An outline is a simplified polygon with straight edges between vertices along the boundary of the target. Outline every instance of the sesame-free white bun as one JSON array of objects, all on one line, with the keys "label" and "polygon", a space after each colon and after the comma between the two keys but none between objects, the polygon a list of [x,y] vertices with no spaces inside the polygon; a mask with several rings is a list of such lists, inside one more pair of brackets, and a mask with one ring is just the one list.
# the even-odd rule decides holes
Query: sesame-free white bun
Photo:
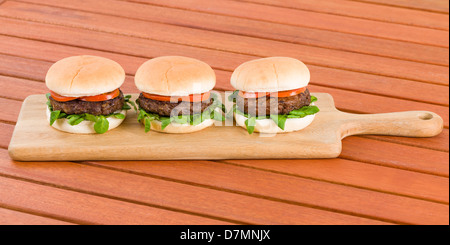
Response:
[{"label": "sesame-free white bun", "polygon": [[[255,120],[255,127],[254,132],[265,133],[269,134],[280,133],[285,133],[297,131],[304,129],[312,123],[315,117],[315,113],[314,115],[309,115],[302,118],[288,118],[285,123],[285,129],[283,130],[279,128],[275,122],[271,119],[261,119]],[[235,119],[237,124],[245,129],[246,129],[245,122],[248,118],[243,115],[234,112]]]},{"label": "sesame-free white bun", "polygon": [[192,94],[200,94],[209,91],[214,88],[216,81],[215,73],[209,65],[199,60],[192,58],[180,56],[162,56],[147,61],[140,66],[135,75],[135,85],[140,91],[152,94],[167,96],[186,96]]},{"label": "sesame-free white bun", "polygon": [[307,86],[310,80],[310,74],[309,70],[305,64],[297,59],[286,57],[271,57],[267,58],[263,58],[249,61],[242,64],[235,69],[230,80],[231,84],[235,89],[250,92],[275,92],[295,89]]},{"label": "sesame-free white bun", "polygon": [[123,83],[125,79],[125,70],[116,62],[106,58],[95,56],[84,55],[80,56],[74,56],[65,58],[53,64],[48,71],[45,79],[46,85],[50,90],[55,92],[60,95],[70,97],[92,96],[110,92],[120,87]]},{"label": "sesame-free white bun", "polygon": [[[52,127],[61,131],[76,134],[94,134],[96,133],[94,127],[95,122],[85,120],[78,124],[73,126],[68,123],[68,119],[64,118],[60,118],[62,119],[58,119],[51,125]],[[105,119],[107,119],[109,123],[109,127],[108,131],[109,131],[119,126],[124,120],[125,119],[119,119],[112,116],[107,118]],[[48,122],[50,122],[50,111],[48,107],[47,108],[46,113]],[[118,113],[124,114],[126,117],[126,110],[123,110]]]}]

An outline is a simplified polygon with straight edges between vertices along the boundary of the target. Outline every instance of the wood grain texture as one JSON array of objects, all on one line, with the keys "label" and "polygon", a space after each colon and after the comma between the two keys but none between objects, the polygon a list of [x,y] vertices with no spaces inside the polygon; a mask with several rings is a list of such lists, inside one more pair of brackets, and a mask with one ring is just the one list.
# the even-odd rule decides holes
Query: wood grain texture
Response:
[{"label": "wood grain texture", "polygon": [[[325,13],[368,19],[417,26],[440,29],[448,30],[448,15],[440,13],[427,12],[414,9],[409,9],[383,5],[379,5],[361,2],[342,0],[328,0],[324,1],[310,0],[298,0],[288,1],[266,0],[245,0],[250,2],[297,9]],[[145,2],[150,0],[141,0]],[[394,1],[388,1],[392,3]]]},{"label": "wood grain texture", "polygon": [[[80,224],[132,224],[136,225],[143,224],[152,225],[161,224],[230,224],[230,222],[226,222],[162,209],[111,199],[64,189],[47,186],[8,178],[0,177],[0,205],[5,205],[30,212],[39,213]],[[39,198],[29,198],[36,193],[40,193]],[[10,192],[15,193],[14,195],[7,194]]]},{"label": "wood grain texture", "polygon": [[[344,212],[352,210],[361,215],[382,219],[388,218],[389,213],[392,219],[402,223],[415,223],[419,220],[432,222],[448,222],[448,217],[437,217],[430,213],[419,211],[425,207],[432,207],[444,211],[447,205],[405,197],[342,185],[287,175],[281,175],[276,173],[232,166],[226,164],[205,162],[197,162],[190,164],[183,162],[154,162],[155,165],[146,166],[136,162],[128,162],[127,166],[116,161],[97,163],[104,166],[120,168],[124,170],[128,170],[155,175],[170,176],[174,178],[191,181],[208,185],[212,185],[241,192],[254,194],[301,203],[334,210],[340,210]],[[406,204],[413,209],[400,211],[398,207]],[[394,216],[391,210],[399,210]],[[391,205],[380,205],[382,201]],[[161,174],[157,170],[161,168]],[[427,216],[421,218],[421,214]],[[294,191],[290,188],[295,186]],[[331,196],[334,198],[326,198]]]},{"label": "wood grain texture", "polygon": [[[421,43],[448,47],[447,38],[445,37],[445,32],[431,29],[411,26],[400,25],[363,19],[358,19],[344,16],[340,16],[320,13],[301,10],[285,8],[276,8],[272,6],[250,3],[244,3],[236,1],[232,1],[228,2],[224,0],[220,1],[192,0],[189,3],[199,5],[209,5],[208,7],[214,10],[216,14],[220,14],[235,15],[239,13],[247,18],[257,19],[268,18],[275,22],[281,23],[335,31],[345,33],[349,33],[382,38]],[[423,32],[431,36],[425,37],[420,37],[419,33]],[[246,11],[251,8],[253,11]],[[272,13],[269,15],[263,13]]]},{"label": "wood grain texture", "polygon": [[14,125],[10,124],[2,123],[0,121],[0,147],[6,149],[8,148],[9,143],[11,139],[14,128]]},{"label": "wood grain texture", "polygon": [[[448,84],[448,71],[447,67],[366,55],[339,51],[276,41],[209,31],[136,20],[126,19],[113,16],[99,15],[80,11],[14,2],[7,2],[0,10],[0,16],[7,16],[15,18],[25,15],[34,20],[38,21],[95,30],[163,41],[192,46],[198,46],[230,52],[263,56],[289,56],[298,58],[309,64],[325,66],[355,71],[410,79],[418,81],[440,84]],[[271,47],[271,49],[254,49],[255,46],[264,47]]]},{"label": "wood grain texture", "polygon": [[[27,183],[24,187],[22,182],[3,180],[0,183],[11,186],[9,190],[22,188],[26,191],[17,196],[0,195],[4,203],[20,207],[27,207],[25,196],[30,193],[47,189],[45,196],[39,197],[48,201],[32,208],[40,212],[48,212],[68,198],[73,199],[74,205],[62,205],[51,213],[58,213],[63,212],[75,219],[89,209],[105,211],[91,212],[83,216],[85,222],[106,223],[125,223],[132,222],[169,224],[173,222],[188,224],[201,223],[206,224],[217,223],[225,224],[223,221],[199,217],[183,214],[177,218],[181,211],[221,219],[234,220],[234,223],[257,224],[389,224],[389,222],[335,212],[324,209],[318,209],[296,204],[276,201],[270,198],[266,199],[226,191],[221,188],[208,188],[187,183],[111,170],[80,164],[65,162],[29,162],[25,163],[15,162],[7,158],[6,150],[0,150],[0,168],[3,173],[13,176],[18,176],[40,182],[44,181],[54,186],[63,186],[75,191],[70,191]],[[102,220],[105,213],[112,213],[108,220]],[[168,212],[164,209],[180,211],[178,212]],[[105,200],[105,196],[115,198]],[[119,220],[124,215],[127,220]],[[135,212],[130,217],[126,214]],[[162,210],[154,207],[165,207]],[[89,191],[90,195],[82,194]],[[38,199],[31,200],[39,203]],[[136,217],[144,214],[143,218]],[[140,204],[136,207],[133,203]],[[79,205],[80,209],[75,208]]]},{"label": "wood grain texture", "polygon": [[[369,189],[373,190],[426,199],[444,203],[448,203],[448,178],[444,177],[418,173],[414,171],[407,171],[397,168],[383,167],[379,165],[374,165],[361,162],[344,159],[331,159],[325,163],[320,160],[295,160],[283,159],[281,160],[225,160],[224,163],[231,163],[237,166],[243,166],[256,169],[265,170],[282,174],[297,176],[346,185]],[[126,169],[132,168],[144,169],[151,168],[145,165],[140,168],[132,164],[129,168],[123,164],[107,162],[107,165],[120,166]],[[158,167],[158,170],[164,169],[160,174],[163,174],[169,166],[161,165],[165,167]],[[379,173],[376,175],[372,174],[375,172]],[[335,174],[328,174],[331,172]]]},{"label": "wood grain texture", "polygon": [[[117,128],[103,135],[77,135],[60,132],[49,126],[45,115],[46,99],[44,95],[37,95],[29,96],[24,102],[8,149],[12,158],[16,160],[27,161],[56,161],[101,160],[162,160],[185,159],[251,159],[274,158],[331,158],[339,156],[342,150],[341,139],[351,135],[366,134],[376,134],[418,137],[431,137],[439,134],[443,126],[443,120],[436,113],[423,111],[405,112],[371,115],[360,115],[341,112],[335,109],[332,96],[328,94],[316,93],[318,100],[316,104],[321,110],[317,115],[311,125],[301,131],[274,135],[256,134],[250,135],[242,128],[219,122],[214,126],[192,134],[196,136],[196,141],[192,142],[185,134],[166,134],[155,132],[143,133],[143,127],[135,118],[135,113],[129,111],[126,120]],[[172,151],[175,143],[179,146],[177,151]],[[191,144],[189,148],[182,147],[187,144]],[[134,94],[132,100],[136,99],[138,95]],[[254,145],[259,145],[255,150]],[[100,147],[101,151],[95,150]]]},{"label": "wood grain texture", "polygon": [[[278,23],[272,23],[235,17],[218,15],[181,9],[166,8],[152,5],[146,5],[116,1],[97,1],[91,0],[85,1],[81,4],[71,1],[60,1],[53,0],[46,1],[46,5],[88,11],[95,9],[100,13],[128,18],[151,21],[214,31],[269,39],[347,51],[408,60],[449,66],[448,49],[430,46],[356,35],[287,25]],[[167,5],[190,8],[190,6],[202,6],[204,10],[217,9],[210,7],[219,6],[226,6],[233,1],[168,1]],[[41,1],[26,0],[30,2],[39,3]]]}]

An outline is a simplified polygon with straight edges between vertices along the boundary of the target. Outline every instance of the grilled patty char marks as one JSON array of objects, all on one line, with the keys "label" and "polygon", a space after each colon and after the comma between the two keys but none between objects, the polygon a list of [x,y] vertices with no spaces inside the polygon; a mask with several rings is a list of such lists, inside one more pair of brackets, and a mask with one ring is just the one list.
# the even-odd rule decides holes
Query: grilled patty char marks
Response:
[{"label": "grilled patty char marks", "polygon": [[154,100],[147,98],[141,93],[137,101],[138,106],[143,109],[149,113],[153,113],[168,117],[172,116],[171,114],[174,109],[178,111],[177,115],[190,115],[197,114],[204,111],[208,107],[213,103],[213,100],[211,99],[199,102],[190,102],[184,101],[178,102],[162,101]]},{"label": "grilled patty char marks", "polygon": [[67,114],[82,114],[87,113],[98,116],[99,115],[108,115],[113,113],[116,111],[122,110],[124,103],[124,97],[122,91],[119,90],[120,92],[119,96],[110,100],[94,102],[78,100],[78,99],[70,101],[65,102],[61,102],[54,100],[51,96],[49,97],[53,110],[59,110]]},{"label": "grilled patty char marks", "polygon": [[298,109],[304,106],[310,105],[311,98],[310,93],[307,88],[305,91],[299,94],[292,96],[279,98],[266,96],[257,98],[252,98],[248,99],[237,96],[236,103],[240,111],[255,116],[267,116],[271,114],[288,114],[290,111]]}]

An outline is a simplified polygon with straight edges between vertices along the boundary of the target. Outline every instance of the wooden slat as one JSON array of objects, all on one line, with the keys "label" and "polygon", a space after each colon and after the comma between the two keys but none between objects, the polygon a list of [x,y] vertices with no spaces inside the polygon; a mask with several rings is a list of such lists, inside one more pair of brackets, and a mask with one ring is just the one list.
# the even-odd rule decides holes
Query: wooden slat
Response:
[{"label": "wooden slat", "polygon": [[0,75],[4,75],[16,77],[21,78],[25,78],[34,80],[43,81],[48,70],[53,63],[40,61],[34,62],[30,62],[29,59],[13,56],[0,54],[0,60],[3,62],[0,62]]},{"label": "wooden slat", "polygon": [[[448,97],[449,92],[447,88],[439,85],[433,85],[392,78],[387,79],[382,77],[368,74],[357,74],[343,70],[311,66],[310,69],[313,76],[311,83],[316,84],[354,90],[362,92],[380,94],[389,94],[392,96],[401,96],[407,99],[417,100],[445,105],[448,105]],[[64,57],[81,54],[89,54],[102,56],[110,58],[119,62],[124,66],[128,74],[133,74],[137,68],[147,59],[143,58],[136,58],[94,50],[66,46],[10,37],[0,36],[0,53],[16,54],[18,52],[22,52],[28,57],[36,59],[44,59],[54,62]],[[226,64],[216,64],[220,61],[216,61],[212,66],[225,67],[232,72],[233,67]],[[360,76],[359,80],[354,79],[355,74]],[[205,58],[199,53],[200,59]],[[424,90],[430,91],[427,93],[423,93]],[[248,57],[252,59],[258,57]],[[153,56],[153,53],[148,54]]]},{"label": "wooden slat", "polygon": [[[447,205],[394,195],[330,183],[269,172],[248,168],[243,168],[220,163],[202,162],[189,163],[183,162],[154,162],[150,165],[143,165],[139,162],[131,162],[123,163],[115,161],[102,161],[97,164],[109,167],[119,168],[127,171],[131,170],[147,174],[168,176],[186,181],[216,186],[241,192],[251,193],[297,202],[320,206],[335,210],[351,211],[360,214],[368,215],[384,219],[389,217],[400,222],[411,223],[416,223],[415,218],[426,221],[448,223],[448,217],[435,219],[432,214],[424,214],[433,206],[439,210],[444,211]],[[405,206],[411,208],[408,212],[402,213],[398,207]],[[428,217],[413,217],[420,214]],[[391,204],[382,206],[382,202]]]},{"label": "wooden slat", "polygon": [[[249,2],[264,4],[289,8],[294,8],[302,10],[340,15],[395,23],[432,28],[448,30],[449,25],[448,20],[448,15],[439,13],[435,13],[412,9],[408,9],[382,5],[369,4],[362,2],[353,2],[345,0],[327,0],[325,1],[309,0],[277,1],[278,0],[245,0]],[[150,0],[131,0],[145,2]],[[166,4],[165,2],[161,4]]]},{"label": "wooden slat", "polygon": [[[274,22],[334,31],[338,32],[349,33],[382,38],[434,45],[448,47],[448,37],[445,37],[445,32],[439,30],[381,22],[369,20],[314,12],[295,9],[283,8],[251,3],[244,3],[241,1],[229,1],[221,0],[215,1],[197,0],[184,1],[192,5],[206,5],[208,9],[213,9],[216,14],[222,14],[234,16],[239,15],[258,20],[264,19]],[[423,33],[431,36],[425,37],[420,35],[419,33]],[[144,1],[155,2],[155,0],[142,0]]]},{"label": "wooden slat", "polygon": [[8,146],[11,139],[14,128],[14,125],[4,123],[0,122],[0,148],[2,148],[6,149]]},{"label": "wooden slat", "polygon": [[415,148],[413,151],[409,146],[386,142],[377,142],[376,147],[373,141],[367,138],[357,137],[348,137],[342,141],[343,147],[341,157],[353,160],[370,162],[386,166],[390,166],[409,170],[435,174],[449,177],[449,166],[448,162],[449,156],[449,152],[439,152],[432,150],[421,148]]},{"label": "wooden slat", "polygon": [[[168,209],[185,210],[183,212],[200,213],[206,216],[212,216],[225,219],[230,219],[246,223],[261,224],[318,224],[322,223],[333,224],[385,224],[376,220],[280,202],[223,191],[156,178],[72,163],[59,162],[49,163],[42,162],[36,163],[29,162],[25,163],[14,162],[9,159],[5,150],[0,150],[0,169],[2,173],[35,181],[44,181],[49,184],[77,190],[77,192],[70,191],[67,197],[61,197],[55,201],[64,202],[67,198],[74,199],[74,202],[83,202],[79,205],[87,206],[82,203],[94,198],[89,202],[93,205],[99,205],[97,210],[103,209],[107,211],[115,208],[115,200],[109,200],[96,196],[85,197],[80,192],[86,192],[128,201],[121,215],[125,215],[127,220],[119,221],[123,223],[134,221],[143,223],[150,221],[145,217],[127,216],[128,210],[136,215],[142,215],[141,211],[152,208],[147,206],[163,206]],[[160,222],[171,223],[171,217],[165,217],[166,210],[159,209],[155,210],[147,210],[149,216],[155,216],[154,223]],[[172,217],[175,222],[195,223],[195,218],[191,215],[185,215],[186,219]],[[18,206],[16,196],[0,195],[0,200],[4,196],[11,205]],[[40,196],[39,199],[31,198],[30,202],[50,199],[49,202],[54,201],[54,197],[48,196]],[[33,190],[33,186],[27,186],[20,196],[39,191]],[[75,209],[79,206],[75,203],[71,205],[60,205],[67,209]],[[70,210],[69,214],[83,213],[87,210]],[[139,203],[144,208],[140,210],[129,202]],[[200,217],[196,223],[208,223],[208,221]],[[54,191],[47,186],[47,194],[52,195]],[[52,205],[44,204],[45,208],[51,208]],[[69,192],[58,189],[57,192]],[[97,220],[99,218],[93,217],[89,219]],[[94,211],[89,211],[94,216]],[[215,221],[210,219],[209,223]],[[178,212],[173,215],[180,215]],[[0,187],[0,191],[5,189]],[[3,179],[0,183],[4,183]]]},{"label": "wooden slat", "polygon": [[[234,52],[264,56],[290,56],[297,57],[309,64],[316,64],[374,74],[384,75],[440,84],[448,84],[448,68],[446,67],[372,56],[313,47],[288,43],[207,31],[190,28],[120,18],[112,16],[106,16],[77,11],[71,11],[57,8],[13,2],[6,2],[0,9],[0,15],[18,18],[25,15],[30,18],[44,22],[50,22],[102,31],[158,40],[194,46],[198,46]],[[253,49],[257,47],[272,47],[269,49]]]},{"label": "wooden slat", "polygon": [[[449,62],[448,49],[430,46],[409,43],[362,36],[358,35],[346,34],[308,28],[265,22],[233,17],[202,13],[170,8],[166,8],[150,5],[145,5],[115,1],[96,1],[92,0],[84,1],[82,5],[77,2],[64,0],[62,1],[50,0],[45,3],[55,6],[87,11],[94,9],[99,13],[129,18],[152,21],[215,31],[270,39],[347,51],[395,58],[448,66]],[[202,2],[198,3],[194,2],[191,3],[182,1],[169,1],[172,5],[179,4],[193,6],[204,6]],[[32,0],[25,0],[28,2],[40,3],[42,1]],[[226,1],[222,4],[227,4],[231,1]],[[209,3],[216,1],[207,1]]]},{"label": "wooden slat", "polygon": [[2,121],[12,122],[16,122],[22,103],[21,101],[11,100],[3,98],[0,97],[0,107],[4,109],[2,109],[2,113],[0,119]]},{"label": "wooden slat", "polygon": [[442,0],[429,0],[425,1],[419,0],[352,0],[355,1],[366,2],[371,3],[382,4],[390,6],[395,6],[399,7],[415,9],[424,10],[442,13],[449,13],[449,5],[448,1]]},{"label": "wooden slat", "polygon": [[48,89],[43,82],[30,80],[26,79],[12,77],[0,75],[0,86],[3,92],[0,93],[0,96],[3,97],[15,100],[24,100],[28,96],[34,94],[40,94],[47,93]]},{"label": "wooden slat", "polygon": [[[82,193],[74,191],[36,184],[24,181],[0,177],[0,205],[5,205],[30,212],[46,216],[51,216],[76,223],[85,224],[100,224],[111,225],[115,224],[154,225],[171,224],[175,225],[180,224],[233,224],[228,222],[176,212],[128,202]],[[5,162],[4,155],[0,161]],[[64,168],[64,166],[59,166],[59,168]]]},{"label": "wooden slat", "polygon": [[73,224],[73,223],[62,221],[50,218],[24,213],[22,212],[9,209],[1,208],[0,206],[0,225],[69,225]]},{"label": "wooden slat", "polygon": [[418,140],[415,138],[404,137],[384,136],[365,136],[365,137],[373,139],[397,143],[414,146],[442,151],[449,152],[449,129],[443,129],[442,133],[435,137],[429,138],[425,138]]}]

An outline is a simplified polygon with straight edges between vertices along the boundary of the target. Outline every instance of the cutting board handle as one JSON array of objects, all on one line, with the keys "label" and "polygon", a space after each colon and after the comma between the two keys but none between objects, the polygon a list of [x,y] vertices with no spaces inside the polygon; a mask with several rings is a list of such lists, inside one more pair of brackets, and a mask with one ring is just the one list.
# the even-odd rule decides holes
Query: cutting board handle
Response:
[{"label": "cutting board handle", "polygon": [[376,114],[359,114],[343,113],[346,114],[341,127],[342,138],[350,135],[371,134],[399,136],[416,137],[430,137],[435,136],[442,132],[443,126],[443,119],[435,113],[427,111],[407,111],[405,112],[400,112]]}]

